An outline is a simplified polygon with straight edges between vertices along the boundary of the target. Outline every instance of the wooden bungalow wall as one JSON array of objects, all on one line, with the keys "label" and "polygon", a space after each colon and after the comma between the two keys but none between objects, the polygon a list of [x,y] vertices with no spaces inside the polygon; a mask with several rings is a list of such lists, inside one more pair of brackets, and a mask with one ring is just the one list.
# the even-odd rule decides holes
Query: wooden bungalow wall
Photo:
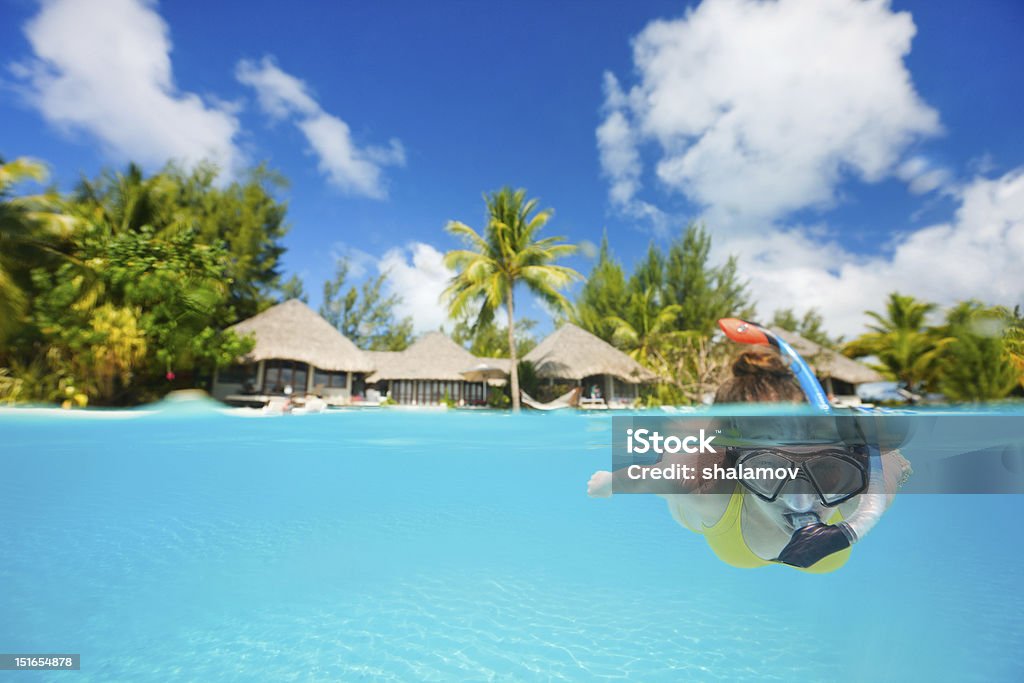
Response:
[{"label": "wooden bungalow wall", "polygon": [[463,400],[465,404],[481,404],[486,402],[487,390],[484,383],[460,381],[415,380],[392,380],[389,384],[389,398],[400,404],[407,404],[426,405],[439,404],[445,396],[457,403]]}]

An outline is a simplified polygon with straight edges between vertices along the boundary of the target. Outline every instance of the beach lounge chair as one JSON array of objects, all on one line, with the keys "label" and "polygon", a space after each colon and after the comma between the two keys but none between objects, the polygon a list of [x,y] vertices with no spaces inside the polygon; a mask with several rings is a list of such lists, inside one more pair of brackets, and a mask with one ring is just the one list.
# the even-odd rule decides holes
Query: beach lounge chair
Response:
[{"label": "beach lounge chair", "polygon": [[581,398],[579,401],[579,406],[581,409],[602,410],[607,410],[609,407],[603,397],[591,397],[589,398]]}]

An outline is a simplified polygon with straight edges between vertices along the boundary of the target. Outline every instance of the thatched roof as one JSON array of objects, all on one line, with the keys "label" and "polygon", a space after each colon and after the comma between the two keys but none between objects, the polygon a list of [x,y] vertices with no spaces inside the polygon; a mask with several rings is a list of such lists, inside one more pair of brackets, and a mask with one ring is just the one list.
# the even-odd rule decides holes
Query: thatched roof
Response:
[{"label": "thatched roof", "polygon": [[363,351],[363,353],[368,359],[374,369],[374,373],[366,378],[370,381],[374,381],[376,374],[380,369],[390,367],[393,362],[395,357],[400,355],[403,352],[387,351]]},{"label": "thatched roof", "polygon": [[818,377],[823,379],[828,377],[852,384],[858,384],[881,381],[885,379],[880,373],[863,364],[805,338],[796,333],[779,328],[771,328],[773,332],[792,346],[808,363]]},{"label": "thatched roof", "polygon": [[481,360],[440,332],[429,332],[402,352],[371,352],[371,360],[376,366],[376,371],[366,379],[370,382],[389,380],[448,380],[459,381],[465,379],[461,373],[479,364]]},{"label": "thatched roof", "polygon": [[332,371],[366,372],[373,369],[371,362],[354,344],[304,303],[293,299],[270,308],[229,328],[239,335],[253,334],[256,339],[255,347],[244,359],[250,362],[273,359],[283,359],[309,363],[319,368]]},{"label": "thatched roof", "polygon": [[629,383],[650,382],[656,380],[656,375],[642,366],[627,355],[601,339],[570,323],[566,323],[538,344],[524,359],[533,363],[539,377],[575,380],[581,380],[587,376],[607,374]]}]

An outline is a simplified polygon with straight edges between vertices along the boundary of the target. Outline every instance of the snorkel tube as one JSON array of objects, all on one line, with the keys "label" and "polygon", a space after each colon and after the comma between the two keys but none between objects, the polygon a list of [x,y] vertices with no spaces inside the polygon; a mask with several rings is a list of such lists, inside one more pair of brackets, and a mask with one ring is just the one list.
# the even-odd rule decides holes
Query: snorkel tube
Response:
[{"label": "snorkel tube", "polygon": [[832,407],[821,385],[808,364],[789,344],[769,330],[757,324],[735,318],[727,318],[718,320],[718,325],[729,339],[741,343],[773,346],[785,358],[798,381],[809,403],[816,408],[826,413],[832,413]]},{"label": "snorkel tube", "polygon": [[[813,513],[792,515],[792,519],[800,519],[790,542],[783,550],[778,559],[784,563],[806,568],[823,557],[855,543],[866,535],[876,524],[886,509],[886,491],[880,450],[876,440],[866,438],[869,468],[867,489],[860,497],[857,509],[849,518],[835,525],[824,525]],[[832,414],[833,409],[820,383],[807,363],[790,345],[771,331],[755,323],[736,318],[725,318],[718,321],[719,327],[729,339],[739,343],[772,346],[787,360],[809,403],[823,413]],[[837,537],[837,531],[846,539]]]},{"label": "snorkel tube", "polygon": [[887,494],[885,486],[884,473],[878,439],[865,438],[868,454],[869,467],[867,488],[860,497],[858,506],[855,512],[839,525],[850,539],[851,544],[855,543],[866,535],[875,525],[887,508]]}]

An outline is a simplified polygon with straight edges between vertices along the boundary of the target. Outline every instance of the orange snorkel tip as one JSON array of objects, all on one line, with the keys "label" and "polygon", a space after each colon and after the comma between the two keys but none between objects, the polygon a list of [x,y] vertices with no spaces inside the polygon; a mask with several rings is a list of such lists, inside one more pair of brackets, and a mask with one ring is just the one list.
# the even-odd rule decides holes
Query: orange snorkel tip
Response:
[{"label": "orange snorkel tip", "polygon": [[760,345],[770,345],[771,341],[758,325],[736,318],[724,318],[718,320],[718,325],[725,335],[731,340],[740,343]]}]

